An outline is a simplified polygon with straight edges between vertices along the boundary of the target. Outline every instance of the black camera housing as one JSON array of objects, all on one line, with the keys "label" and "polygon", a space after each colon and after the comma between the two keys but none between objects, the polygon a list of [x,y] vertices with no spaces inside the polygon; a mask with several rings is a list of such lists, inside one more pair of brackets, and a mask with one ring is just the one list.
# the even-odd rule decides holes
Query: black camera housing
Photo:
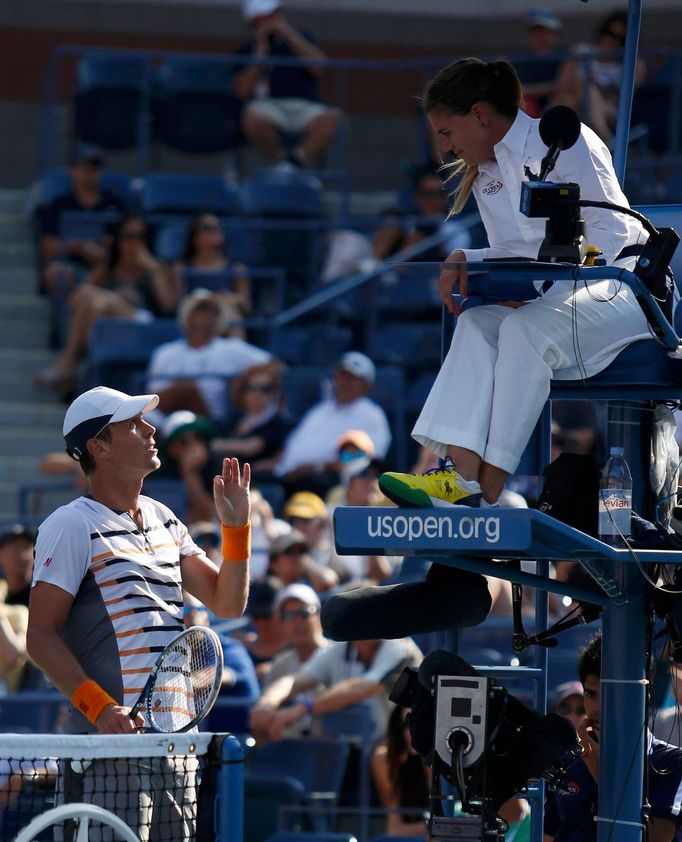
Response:
[{"label": "black camera housing", "polygon": [[588,251],[584,236],[585,224],[580,212],[580,186],[576,183],[535,182],[522,182],[520,209],[523,214],[530,218],[547,218],[545,236],[538,254],[538,260],[549,262],[564,262],[582,264]]}]

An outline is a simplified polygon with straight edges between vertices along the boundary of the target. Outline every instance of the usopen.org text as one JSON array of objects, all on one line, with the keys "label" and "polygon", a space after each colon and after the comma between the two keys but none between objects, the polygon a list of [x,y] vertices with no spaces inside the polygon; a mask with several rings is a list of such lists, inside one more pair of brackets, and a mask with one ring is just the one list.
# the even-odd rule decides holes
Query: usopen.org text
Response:
[{"label": "usopen.org text", "polygon": [[482,539],[487,543],[494,544],[498,542],[500,537],[500,517],[488,515],[463,516],[458,521],[447,517],[432,515],[423,516],[411,515],[395,515],[391,514],[375,515],[369,514],[367,523],[368,535],[372,538],[405,538],[411,542],[422,538],[433,539],[461,539],[465,540]]}]

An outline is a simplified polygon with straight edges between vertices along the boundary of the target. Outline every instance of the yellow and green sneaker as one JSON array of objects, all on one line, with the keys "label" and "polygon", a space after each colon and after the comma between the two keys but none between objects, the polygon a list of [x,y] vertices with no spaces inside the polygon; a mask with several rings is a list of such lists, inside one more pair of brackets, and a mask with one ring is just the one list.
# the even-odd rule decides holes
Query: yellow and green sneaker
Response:
[{"label": "yellow and green sneaker", "polygon": [[423,474],[412,474],[388,472],[381,475],[379,479],[379,485],[383,494],[399,506],[406,507],[421,507],[478,506],[481,498],[481,489],[478,481],[464,481],[452,467],[434,469]]}]

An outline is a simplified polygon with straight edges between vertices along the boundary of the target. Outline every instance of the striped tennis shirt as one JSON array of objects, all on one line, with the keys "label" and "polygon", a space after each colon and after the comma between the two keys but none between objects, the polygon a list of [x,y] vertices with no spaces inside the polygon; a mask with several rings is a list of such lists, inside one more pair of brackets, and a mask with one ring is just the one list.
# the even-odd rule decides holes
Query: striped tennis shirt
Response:
[{"label": "striped tennis shirt", "polygon": [[[142,531],[127,512],[115,511],[89,497],[81,497],[58,509],[41,524],[36,541],[33,583],[44,582],[55,585],[73,596],[74,601],[61,636],[86,673],[122,705],[133,706],[158,655],[173,638],[184,629],[181,569],[181,557],[205,554],[190,538],[187,529],[167,507],[149,497],[139,496],[143,527]],[[96,732],[95,728],[78,711],[71,711],[65,730],[75,733]]]}]

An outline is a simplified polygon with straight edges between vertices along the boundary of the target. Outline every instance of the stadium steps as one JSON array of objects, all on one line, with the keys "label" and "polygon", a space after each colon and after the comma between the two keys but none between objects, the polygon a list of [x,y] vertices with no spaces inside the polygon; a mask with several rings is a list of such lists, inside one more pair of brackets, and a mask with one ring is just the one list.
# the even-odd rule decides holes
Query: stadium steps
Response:
[{"label": "stadium steps", "polygon": [[49,326],[49,302],[39,295],[33,234],[30,224],[26,217],[27,191],[0,189],[0,319],[0,520],[6,521],[17,517],[19,485],[45,480],[37,468],[46,451],[63,449],[61,430],[64,408],[49,391],[36,387],[34,381],[35,373],[52,362],[56,354],[48,348]]}]

